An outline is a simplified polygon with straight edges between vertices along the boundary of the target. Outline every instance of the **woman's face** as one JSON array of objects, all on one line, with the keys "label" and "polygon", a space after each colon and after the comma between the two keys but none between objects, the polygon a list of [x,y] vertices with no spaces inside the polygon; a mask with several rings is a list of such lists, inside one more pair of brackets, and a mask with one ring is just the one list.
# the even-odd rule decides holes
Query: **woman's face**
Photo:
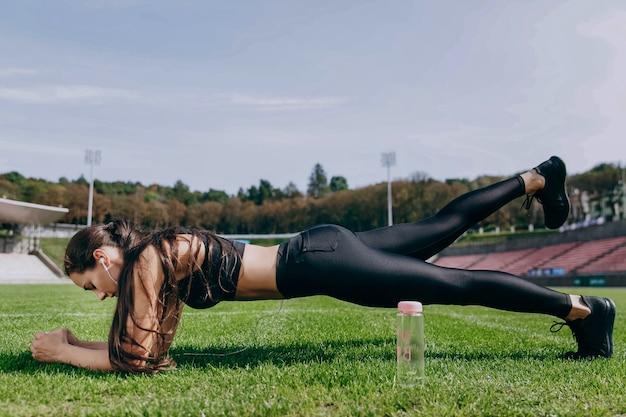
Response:
[{"label": "woman's face", "polygon": [[117,284],[121,270],[121,267],[115,263],[106,251],[99,249],[94,254],[96,261],[96,265],[92,268],[86,270],[81,273],[74,272],[69,275],[70,279],[78,286],[88,291],[93,291],[101,301],[109,297],[116,297],[118,289]]},{"label": "woman's face", "polygon": [[96,263],[96,266],[81,273],[71,273],[69,277],[76,285],[88,291],[93,291],[101,301],[108,297],[113,297],[117,296],[117,286],[113,280],[116,280],[112,273],[110,278],[102,265]]}]

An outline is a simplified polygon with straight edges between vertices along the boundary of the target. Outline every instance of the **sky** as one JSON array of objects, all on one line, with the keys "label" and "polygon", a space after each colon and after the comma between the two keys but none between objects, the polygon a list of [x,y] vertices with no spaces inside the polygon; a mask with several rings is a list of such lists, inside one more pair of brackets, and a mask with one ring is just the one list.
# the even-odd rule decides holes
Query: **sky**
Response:
[{"label": "sky", "polygon": [[380,160],[383,153],[396,152],[396,164],[390,168],[391,179],[406,179],[423,173],[434,179],[473,178],[482,175],[511,175],[533,167],[554,154],[563,157],[571,174],[587,171],[600,163],[626,164],[626,5],[623,0],[372,0],[233,0],[8,0],[0,2],[0,174],[15,170],[24,176],[49,180],[90,178],[92,166],[84,162],[86,149],[101,151],[100,164],[93,167],[93,177],[104,182],[125,181],[171,186],[180,180],[194,191],[222,190],[232,195],[266,180],[278,189],[293,183],[304,192],[315,163],[321,164],[329,178],[343,175],[352,189],[387,181],[388,172]]}]

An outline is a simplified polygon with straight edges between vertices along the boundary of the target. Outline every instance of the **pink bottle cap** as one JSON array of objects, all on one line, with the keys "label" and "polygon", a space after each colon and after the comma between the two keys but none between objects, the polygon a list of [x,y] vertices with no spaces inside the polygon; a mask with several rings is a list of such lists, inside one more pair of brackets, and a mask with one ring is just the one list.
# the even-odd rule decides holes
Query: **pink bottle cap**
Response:
[{"label": "pink bottle cap", "polygon": [[398,311],[405,314],[411,314],[422,313],[422,304],[421,302],[413,301],[402,301],[398,303]]}]

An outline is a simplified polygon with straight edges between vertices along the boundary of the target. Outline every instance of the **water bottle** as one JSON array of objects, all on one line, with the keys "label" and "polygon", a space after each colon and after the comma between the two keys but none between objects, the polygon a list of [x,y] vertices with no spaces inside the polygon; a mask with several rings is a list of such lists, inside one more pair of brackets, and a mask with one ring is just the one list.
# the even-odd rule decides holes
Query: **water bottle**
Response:
[{"label": "water bottle", "polygon": [[398,303],[397,324],[397,370],[396,381],[399,386],[413,386],[422,384],[424,377],[424,318],[422,312],[422,303],[413,301],[402,301]]}]

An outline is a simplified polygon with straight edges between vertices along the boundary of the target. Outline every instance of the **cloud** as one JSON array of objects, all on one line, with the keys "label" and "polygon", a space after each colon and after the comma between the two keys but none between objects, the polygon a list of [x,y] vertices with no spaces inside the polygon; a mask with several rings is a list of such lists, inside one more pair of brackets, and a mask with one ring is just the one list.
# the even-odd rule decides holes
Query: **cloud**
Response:
[{"label": "cloud", "polygon": [[605,40],[610,44],[618,49],[623,50],[623,36],[626,35],[626,11],[621,11],[604,17],[591,19],[583,23],[578,26],[578,32],[584,36],[597,37]]},{"label": "cloud", "polygon": [[7,78],[19,76],[23,76],[34,75],[38,73],[38,71],[33,69],[25,68],[0,68],[0,78]]},{"label": "cloud", "polygon": [[217,106],[237,106],[246,107],[261,111],[281,111],[318,109],[334,107],[347,103],[349,100],[345,97],[320,97],[314,98],[308,97],[304,98],[286,97],[256,97],[239,93],[214,94],[210,99],[210,104]]},{"label": "cloud", "polygon": [[602,18],[596,18],[588,21],[578,27],[578,31],[584,36],[601,40],[609,49],[610,54],[604,66],[604,79],[580,96],[580,107],[584,106],[585,110],[600,116],[603,121],[603,127],[598,133],[582,142],[582,146],[585,151],[592,152],[599,147],[604,146],[608,147],[621,141],[626,124],[623,116],[626,111],[626,81],[623,75],[626,71],[626,46],[623,41],[626,36],[626,12],[622,11]]},{"label": "cloud", "polygon": [[98,8],[103,9],[123,9],[145,4],[151,5],[150,1],[146,0],[77,0],[76,2],[86,7]]},{"label": "cloud", "polygon": [[96,86],[84,85],[70,85],[66,86],[58,85],[49,85],[47,86],[25,88],[0,88],[0,100],[34,104],[75,103],[84,103],[99,104],[104,101],[117,100],[133,101],[141,98],[138,92],[132,90],[104,88]]},{"label": "cloud", "polygon": [[[0,100],[30,104],[73,104],[77,103],[98,104],[107,101],[141,101],[151,104],[170,104],[177,99],[176,96],[159,97],[158,95],[148,98],[137,90],[109,88],[89,85],[44,85],[35,87],[9,88],[0,88]],[[261,97],[238,93],[222,93],[205,96],[179,96],[178,98],[188,102],[196,99],[211,107],[247,108],[257,111],[287,111],[319,109],[336,107],[346,103],[350,100],[345,97],[307,97],[303,98],[291,97]],[[15,68],[11,73],[18,74]]]},{"label": "cloud", "polygon": [[5,151],[13,151],[29,153],[36,153],[60,155],[77,155],[85,151],[82,149],[76,149],[76,147],[68,147],[60,146],[57,144],[39,144],[25,143],[21,141],[16,141],[0,140],[0,150]]}]

